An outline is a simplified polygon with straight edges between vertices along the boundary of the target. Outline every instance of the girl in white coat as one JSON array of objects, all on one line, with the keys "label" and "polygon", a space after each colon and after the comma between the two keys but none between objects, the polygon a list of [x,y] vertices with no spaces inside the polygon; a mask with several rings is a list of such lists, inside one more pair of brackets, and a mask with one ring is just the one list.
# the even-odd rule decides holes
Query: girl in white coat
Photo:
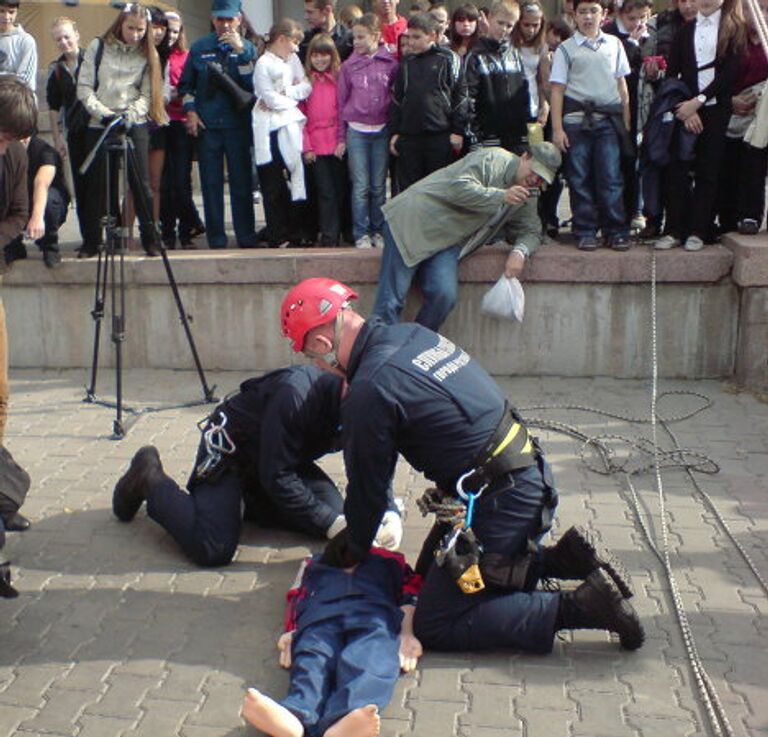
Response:
[{"label": "girl in white coat", "polygon": [[293,202],[306,199],[302,153],[302,131],[305,119],[297,104],[309,96],[311,87],[296,52],[303,35],[300,25],[291,19],[282,19],[270,29],[266,50],[257,62],[254,73],[254,91],[258,101],[253,110],[253,134],[255,155],[263,197],[268,239],[270,247],[287,247],[296,225]]}]

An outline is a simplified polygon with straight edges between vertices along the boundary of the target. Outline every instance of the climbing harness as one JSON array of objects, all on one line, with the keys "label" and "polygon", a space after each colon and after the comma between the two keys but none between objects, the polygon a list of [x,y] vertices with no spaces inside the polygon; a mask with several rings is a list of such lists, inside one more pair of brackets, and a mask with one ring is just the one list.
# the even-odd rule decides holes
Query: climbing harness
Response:
[{"label": "climbing harness", "polygon": [[222,409],[217,408],[212,414],[199,422],[198,426],[202,433],[205,446],[206,454],[200,461],[196,467],[195,472],[196,479],[209,479],[222,470],[224,458],[230,456],[236,451],[236,447],[226,428],[228,418]]}]

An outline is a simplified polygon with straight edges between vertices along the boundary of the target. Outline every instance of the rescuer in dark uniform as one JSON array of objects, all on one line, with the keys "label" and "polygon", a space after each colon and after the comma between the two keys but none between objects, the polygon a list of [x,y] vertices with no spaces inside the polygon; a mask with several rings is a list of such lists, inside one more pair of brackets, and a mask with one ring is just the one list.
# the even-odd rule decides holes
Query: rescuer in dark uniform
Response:
[{"label": "rescuer in dark uniform", "polygon": [[149,516],[165,528],[194,562],[205,567],[229,564],[237,548],[245,507],[245,518],[266,526],[277,526],[319,537],[334,537],[344,526],[343,499],[335,484],[314,461],[338,448],[339,409],[343,380],[312,366],[293,366],[242,383],[240,391],[222,402],[204,423],[195,466],[185,491],[164,472],[157,449],[147,445],[136,453],[126,474],[118,481],[113,494],[113,513],[125,523],[133,519],[145,499]]},{"label": "rescuer in dark uniform", "polygon": [[[510,646],[538,652],[551,651],[555,631],[562,629],[604,629],[618,633],[623,648],[637,649],[645,638],[639,619],[627,599],[632,595],[631,584],[621,564],[603,550],[580,528],[570,528],[555,546],[544,548],[538,543],[550,527],[558,500],[551,472],[539,448],[515,410],[509,406],[495,381],[462,349],[436,333],[415,324],[385,325],[376,319],[367,322],[349,307],[357,293],[331,278],[307,279],[291,289],[283,302],[280,315],[283,334],[290,339],[294,348],[348,381],[349,388],[342,405],[342,443],[348,480],[345,511],[348,527],[332,539],[323,555],[326,563],[346,567],[366,557],[387,504],[389,488],[399,453],[415,468],[436,484],[438,491],[431,495],[434,510],[460,506],[463,523],[438,525],[428,544],[429,556],[438,540],[416,611],[414,632],[429,650],[477,650]],[[534,590],[540,578],[585,579],[575,591],[565,593]]]}]

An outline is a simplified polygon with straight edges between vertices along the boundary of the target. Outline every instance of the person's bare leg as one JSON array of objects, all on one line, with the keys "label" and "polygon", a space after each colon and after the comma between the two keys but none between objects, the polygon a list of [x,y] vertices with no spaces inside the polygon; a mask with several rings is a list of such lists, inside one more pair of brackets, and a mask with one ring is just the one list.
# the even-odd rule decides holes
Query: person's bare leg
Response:
[{"label": "person's bare leg", "polygon": [[380,719],[377,706],[373,705],[368,705],[354,710],[335,723],[325,732],[323,737],[376,737],[380,731]]},{"label": "person's bare leg", "polygon": [[241,713],[243,718],[247,720],[253,726],[272,737],[303,737],[304,729],[297,717],[271,698],[255,689],[249,688],[245,697]]}]

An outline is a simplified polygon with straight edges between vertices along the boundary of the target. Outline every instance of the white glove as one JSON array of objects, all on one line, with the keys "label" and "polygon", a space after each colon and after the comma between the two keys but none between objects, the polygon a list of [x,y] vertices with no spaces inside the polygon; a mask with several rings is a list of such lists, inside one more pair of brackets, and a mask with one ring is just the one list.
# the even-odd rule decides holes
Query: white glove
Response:
[{"label": "white glove", "polygon": [[333,538],[343,530],[345,529],[347,525],[345,517],[342,515],[338,515],[326,532],[326,535],[329,540]]},{"label": "white glove", "polygon": [[374,545],[391,551],[399,549],[403,534],[402,520],[398,512],[393,510],[388,510],[384,515],[374,540]]}]

